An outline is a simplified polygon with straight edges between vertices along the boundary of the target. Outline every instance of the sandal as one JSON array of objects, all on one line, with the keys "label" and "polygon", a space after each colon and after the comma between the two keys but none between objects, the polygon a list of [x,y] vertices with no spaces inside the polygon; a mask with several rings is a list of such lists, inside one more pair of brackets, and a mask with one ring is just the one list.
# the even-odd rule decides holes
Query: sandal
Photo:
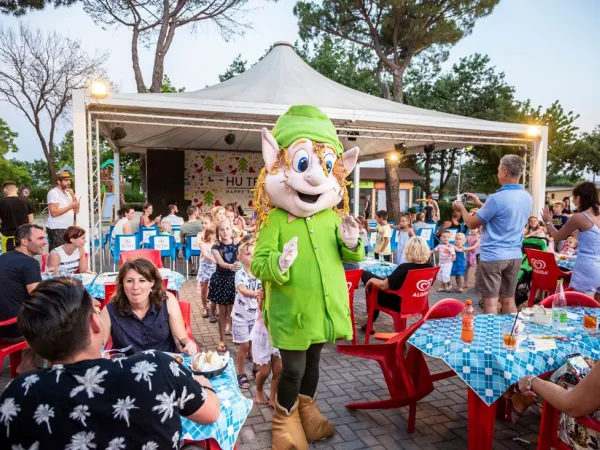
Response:
[{"label": "sandal", "polygon": [[241,389],[250,389],[250,383],[246,374],[244,372],[243,374],[237,375],[238,385]]},{"label": "sandal", "polygon": [[215,324],[213,323],[217,323],[217,317],[213,315],[214,316],[210,316],[209,322]]},{"label": "sandal", "polygon": [[203,307],[202,312],[202,317],[206,319],[207,318],[209,318],[209,312],[205,309]]}]

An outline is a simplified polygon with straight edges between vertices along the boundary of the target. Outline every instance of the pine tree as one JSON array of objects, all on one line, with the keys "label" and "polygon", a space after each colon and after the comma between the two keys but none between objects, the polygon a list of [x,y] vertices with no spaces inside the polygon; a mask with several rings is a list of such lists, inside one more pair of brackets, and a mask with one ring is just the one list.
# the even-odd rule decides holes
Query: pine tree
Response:
[{"label": "pine tree", "polygon": [[248,170],[248,162],[245,158],[241,157],[238,164],[238,168],[240,172],[247,172]]},{"label": "pine tree", "polygon": [[207,155],[204,161],[204,169],[208,171],[210,171],[214,170],[214,161],[212,157]]},{"label": "pine tree", "polygon": [[205,205],[213,205],[214,203],[214,195],[211,191],[207,191],[204,196],[204,197],[203,201]]}]

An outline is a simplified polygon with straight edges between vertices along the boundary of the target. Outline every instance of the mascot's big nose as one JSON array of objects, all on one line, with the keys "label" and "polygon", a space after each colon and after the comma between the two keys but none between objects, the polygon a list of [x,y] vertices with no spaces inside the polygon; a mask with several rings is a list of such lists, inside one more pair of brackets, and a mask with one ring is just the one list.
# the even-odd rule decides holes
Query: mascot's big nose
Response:
[{"label": "mascot's big nose", "polygon": [[319,186],[326,182],[326,178],[322,169],[320,165],[305,175],[305,179],[312,185],[315,186]]}]

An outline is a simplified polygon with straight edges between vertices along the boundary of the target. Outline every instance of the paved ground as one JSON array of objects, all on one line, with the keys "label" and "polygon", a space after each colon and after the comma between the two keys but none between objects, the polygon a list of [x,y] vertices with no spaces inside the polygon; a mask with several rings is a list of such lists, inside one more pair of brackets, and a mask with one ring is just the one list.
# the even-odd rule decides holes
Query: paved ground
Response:
[{"label": "paved ground", "polygon": [[[368,401],[388,398],[388,393],[379,365],[371,361],[338,354],[334,346],[328,344],[323,350],[319,391],[320,406],[325,415],[336,425],[336,436],[324,441],[310,446],[314,449],[352,450],[357,449],[465,449],[467,444],[467,408],[466,385],[457,377],[435,382],[435,392],[418,403],[416,431],[410,435],[407,431],[408,408],[388,410],[360,411],[348,411],[344,405],[351,401]],[[494,449],[535,448],[539,427],[539,411],[528,412],[517,424],[496,421]],[[238,450],[271,449],[271,425],[272,409],[267,406],[254,406],[238,439]],[[201,316],[199,298],[196,294],[195,282],[187,281],[181,292],[181,299],[192,302],[192,325],[195,338],[204,346],[214,350],[218,342],[217,324],[211,324]],[[358,327],[365,322],[366,314],[363,288],[357,291],[355,298],[355,311]],[[377,322],[378,331],[388,332],[394,330],[388,316],[382,314]],[[443,362],[428,357],[429,368],[434,372],[447,370]],[[464,299],[471,298],[477,310],[479,296],[471,291],[461,295],[453,294],[454,298]],[[0,376],[0,388],[8,382],[8,362],[6,360]],[[436,293],[431,296],[432,304],[446,297]],[[254,381],[250,375],[252,390],[245,394],[249,397],[254,394]],[[527,445],[512,438],[522,438],[532,443]],[[358,341],[364,341],[364,334],[359,332]],[[230,340],[229,349],[235,348]]]}]

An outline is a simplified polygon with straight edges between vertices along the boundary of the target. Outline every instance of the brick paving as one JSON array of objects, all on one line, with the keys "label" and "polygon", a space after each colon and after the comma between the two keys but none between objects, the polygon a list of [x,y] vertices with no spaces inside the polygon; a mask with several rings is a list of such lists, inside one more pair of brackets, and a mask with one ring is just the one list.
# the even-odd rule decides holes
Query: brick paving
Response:
[{"label": "brick paving", "polygon": [[[467,444],[467,386],[457,377],[436,382],[434,392],[417,404],[416,431],[411,434],[407,432],[408,409],[404,408],[387,410],[351,411],[345,408],[346,403],[353,401],[370,401],[388,398],[388,393],[384,379],[378,364],[372,361],[338,354],[333,345],[327,344],[322,352],[321,373],[319,387],[319,404],[323,412],[336,426],[335,437],[310,445],[311,449],[331,450],[386,449],[465,449]],[[496,421],[494,449],[534,449],[536,444],[539,428],[539,410],[533,408],[517,423]],[[255,404],[239,436],[237,448],[241,450],[271,449],[271,428],[272,408]],[[202,318],[199,297],[196,293],[195,280],[185,282],[179,297],[192,303],[192,327],[195,338],[204,348],[215,349],[219,340],[217,326]],[[364,289],[360,288],[355,295],[355,312],[358,329],[366,320]],[[383,313],[376,323],[378,332],[393,332],[392,320]],[[452,294],[453,298],[463,299],[472,298],[476,311],[480,312],[478,294],[470,291],[463,294]],[[428,364],[432,372],[445,371],[447,367],[442,361],[427,357]],[[0,389],[9,381],[7,359],[0,374]],[[249,364],[247,370],[252,387],[245,395],[250,398],[255,392],[254,383]],[[430,299],[431,305],[450,295],[433,293]],[[364,342],[364,333],[358,331],[358,342]],[[235,347],[229,338],[228,347],[235,354]],[[527,440],[530,444],[514,441],[515,437]]]}]

